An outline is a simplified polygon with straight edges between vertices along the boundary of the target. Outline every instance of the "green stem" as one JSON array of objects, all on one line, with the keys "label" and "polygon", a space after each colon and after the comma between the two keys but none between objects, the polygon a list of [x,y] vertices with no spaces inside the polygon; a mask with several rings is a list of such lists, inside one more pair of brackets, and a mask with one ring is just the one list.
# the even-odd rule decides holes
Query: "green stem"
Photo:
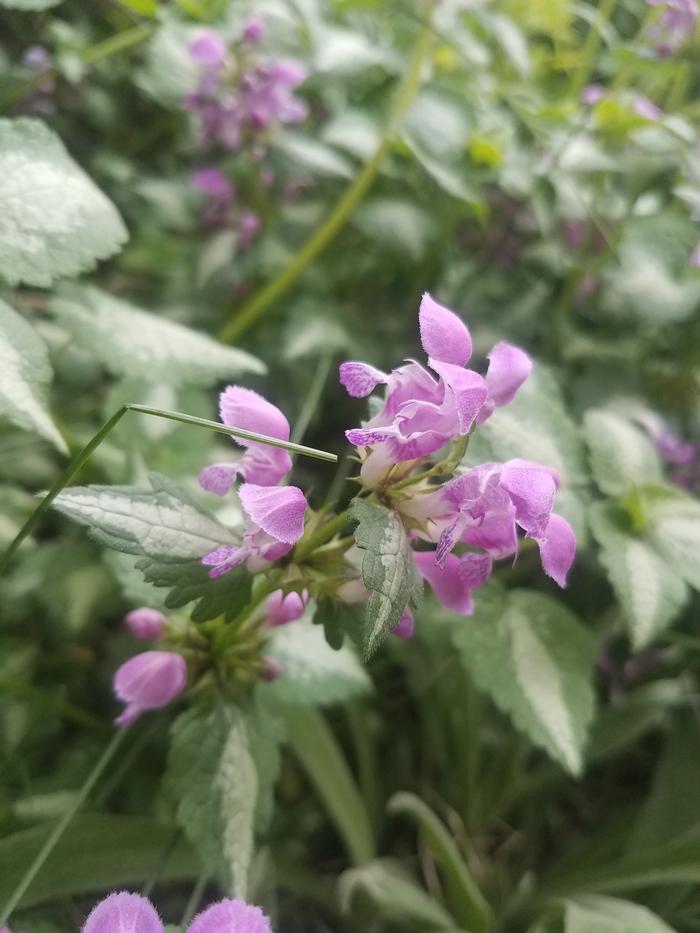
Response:
[{"label": "green stem", "polygon": [[285,449],[291,452],[308,456],[330,462],[337,462],[338,457],[334,454],[238,428],[181,413],[158,409],[138,404],[127,404],[121,408],[107,421],[87,444],[80,450],[19,531],[0,560],[0,577],[6,569],[15,553],[23,541],[34,528],[58,495],[83,467],[97,448],[116,426],[124,415],[130,411],[207,429],[219,433]]},{"label": "green stem", "polygon": [[111,741],[85,781],[74,802],[58,823],[35,858],[10,897],[0,914],[0,926],[4,925],[20,902],[72,820],[85,801],[101,775],[118,750],[128,730],[122,728],[116,731]]},{"label": "green stem", "polygon": [[373,183],[391,148],[397,126],[413,101],[420,87],[421,70],[432,46],[433,38],[429,22],[425,22],[420,30],[407,71],[399,87],[384,130],[374,153],[345,191],[325,220],[302,246],[287,266],[270,282],[258,292],[237,312],[231,317],[221,330],[219,337],[222,342],[230,343],[251,327],[297,280],[309,264],[328,247],[345,225],[351,215]]},{"label": "green stem", "polygon": [[297,444],[301,441],[314,415],[322,394],[331,365],[332,357],[330,353],[325,353],[319,358],[315,374],[291,435],[291,440]]},{"label": "green stem", "polygon": [[312,532],[307,540],[301,540],[297,546],[294,553],[294,559],[295,563],[301,563],[313,553],[317,549],[330,540],[345,527],[349,520],[349,510],[346,510],[321,525],[316,531]]},{"label": "green stem", "polygon": [[611,21],[618,0],[603,0],[598,11],[595,24],[590,25],[585,44],[582,51],[583,59],[580,67],[574,76],[574,92],[577,96],[589,82],[594,68],[597,54],[600,46],[602,35],[606,25]]},{"label": "green stem", "polygon": [[[118,33],[86,49],[81,56],[82,62],[87,65],[92,65],[113,55],[137,45],[146,40],[153,33],[154,25],[138,25]],[[0,99],[0,109],[6,108],[38,88],[48,78],[56,75],[56,68],[50,68],[10,88]]]},{"label": "green stem", "polygon": [[204,871],[198,879],[192,891],[181,920],[180,927],[184,931],[197,910],[205,889],[210,879],[210,875],[208,871]]}]

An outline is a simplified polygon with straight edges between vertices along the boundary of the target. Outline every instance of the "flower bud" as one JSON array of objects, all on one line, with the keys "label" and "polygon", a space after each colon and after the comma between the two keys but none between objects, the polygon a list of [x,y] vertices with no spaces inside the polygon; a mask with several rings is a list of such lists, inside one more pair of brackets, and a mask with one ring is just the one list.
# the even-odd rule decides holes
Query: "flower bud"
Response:
[{"label": "flower bud", "polygon": [[164,634],[165,622],[166,620],[164,615],[156,609],[146,607],[142,607],[131,611],[124,618],[125,623],[135,637],[144,640],[154,640],[160,638]]},{"label": "flower bud", "polygon": [[145,711],[164,707],[184,690],[187,679],[187,669],[184,659],[177,653],[161,651],[148,651],[134,657],[119,667],[114,676],[113,689],[118,699],[127,704],[123,712],[115,720],[116,725],[130,725]]},{"label": "flower bud", "polygon": [[263,656],[263,662],[264,666],[260,676],[262,680],[270,682],[278,678],[283,672],[283,668],[280,662],[275,658],[271,656]]},{"label": "flower bud", "polygon": [[308,593],[305,589],[301,594],[294,592],[284,595],[281,589],[273,592],[265,603],[265,613],[267,624],[271,626],[278,626],[299,619],[304,613],[308,600]]},{"label": "flower bud", "polygon": [[242,35],[244,40],[251,43],[258,43],[263,39],[265,32],[265,22],[261,17],[253,15],[249,18],[244,25]]}]

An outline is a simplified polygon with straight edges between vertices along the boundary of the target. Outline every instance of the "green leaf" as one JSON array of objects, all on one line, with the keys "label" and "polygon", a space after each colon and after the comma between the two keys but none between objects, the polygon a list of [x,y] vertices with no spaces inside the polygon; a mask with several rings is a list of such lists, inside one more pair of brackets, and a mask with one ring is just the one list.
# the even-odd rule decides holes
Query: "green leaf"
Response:
[{"label": "green leaf", "polygon": [[227,347],[207,336],[159,315],[151,314],[94,288],[74,288],[51,302],[51,310],[61,325],[69,331],[77,345],[85,348],[110,372],[116,375],[144,379],[151,382],[181,385],[186,383],[204,386],[211,386],[245,372],[265,373],[264,363],[251,355],[235,348]]},{"label": "green leaf", "polygon": [[690,496],[675,492],[671,495],[651,497],[646,505],[645,514],[647,537],[657,551],[674,571],[696,590],[700,590],[700,503]]},{"label": "green leaf", "polygon": [[687,586],[681,578],[656,552],[645,540],[625,531],[625,515],[611,505],[599,503],[592,506],[589,512],[589,521],[592,532],[601,547],[599,558],[604,567],[623,610],[633,648],[639,650],[645,647],[674,620],[686,603],[689,595]]},{"label": "green leaf", "polygon": [[274,148],[293,164],[296,171],[306,170],[313,175],[344,178],[349,179],[353,177],[353,168],[351,163],[342,155],[331,147],[309,137],[287,131],[283,133],[273,141]]},{"label": "green leaf", "polygon": [[253,837],[258,787],[257,771],[250,749],[250,740],[245,716],[239,708],[223,705],[211,711],[192,708],[178,717],[172,726],[170,752],[165,782],[166,791],[176,803],[177,820],[200,855],[205,867],[238,897],[245,898],[248,874],[253,851]]},{"label": "green leaf", "polygon": [[[199,872],[196,855],[182,839],[173,846],[176,827],[147,818],[104,814],[78,814],[71,822],[22,900],[20,907],[28,907],[56,897],[78,895],[88,892],[124,887],[139,887],[157,872],[160,881],[185,881],[195,878]],[[0,903],[5,904],[55,827],[52,823],[8,835],[0,840]]]},{"label": "green leaf", "polygon": [[436,933],[440,931],[455,931],[455,922],[442,905],[423,890],[398,864],[383,858],[361,868],[352,869],[342,874],[339,885],[339,893],[343,909],[347,912],[359,893],[369,900],[372,906],[372,912],[388,923],[401,924],[401,928],[424,933]]},{"label": "green leaf", "polygon": [[62,0],[0,0],[0,6],[11,9],[23,11],[42,11],[58,5]]},{"label": "green leaf", "polygon": [[660,918],[645,907],[625,900],[597,895],[583,895],[566,903],[564,933],[674,933],[673,929]]},{"label": "green leaf", "polygon": [[286,625],[275,627],[272,631],[266,647],[266,653],[278,660],[282,666],[283,674],[266,688],[269,695],[284,703],[314,705],[342,702],[368,692],[371,688],[371,681],[357,657],[354,649],[347,643],[338,650],[334,650],[327,643],[323,630],[305,618]]},{"label": "green leaf", "polygon": [[189,51],[189,47],[201,31],[201,27],[165,18],[163,22],[148,46],[145,66],[136,79],[137,84],[146,92],[165,106],[180,107],[184,98],[198,83],[200,76],[200,68]]},{"label": "green leaf", "polygon": [[338,743],[321,713],[315,710],[298,706],[286,706],[281,711],[289,738],[290,745],[317,791],[346,846],[349,856],[355,864],[361,865],[370,862],[376,852],[371,822],[364,802]]},{"label": "green leaf", "polygon": [[396,794],[389,800],[388,810],[393,813],[403,813],[413,818],[418,824],[432,853],[444,876],[447,899],[456,918],[465,928],[476,933],[484,933],[490,929],[493,920],[491,909],[471,875],[465,860],[461,855],[455,843],[441,821],[426,804],[413,794],[405,792]]},{"label": "green leaf", "polygon": [[89,528],[91,537],[100,543],[120,551],[141,556],[198,559],[208,551],[225,544],[233,544],[233,538],[229,531],[212,516],[201,509],[183,495],[163,477],[153,474],[150,478],[150,487],[128,486],[103,486],[69,487],[57,496],[53,506],[64,514]]},{"label": "green leaf", "polygon": [[322,139],[326,144],[346,151],[356,158],[366,161],[371,157],[379,145],[380,137],[380,130],[375,121],[362,110],[344,110],[331,119],[323,128]]},{"label": "green leaf", "polygon": [[471,673],[478,687],[490,696],[499,708],[508,714],[516,726],[573,774],[580,774],[583,762],[583,750],[594,713],[594,694],[591,681],[594,658],[594,640],[573,615],[559,602],[543,594],[525,590],[513,590],[506,595],[491,587],[482,591],[475,616],[455,626],[453,638],[463,663]]},{"label": "green leaf", "polygon": [[621,496],[632,486],[660,482],[662,475],[660,460],[651,442],[642,431],[620,415],[601,410],[589,410],[584,416],[584,432],[590,451],[590,461],[595,481],[603,492],[611,496]]},{"label": "green leaf", "polygon": [[200,560],[183,560],[145,557],[137,561],[136,567],[143,572],[146,581],[157,587],[168,587],[170,591],[163,602],[166,609],[177,609],[197,601],[191,612],[191,619],[198,624],[222,616],[227,623],[231,621],[250,603],[252,583],[252,577],[245,567],[239,567],[217,579],[209,579],[208,568],[202,565]]},{"label": "green leaf", "polygon": [[94,267],[97,260],[112,256],[128,239],[127,231],[115,207],[67,153],[58,137],[40,121],[28,118],[0,119],[0,203],[4,206],[0,215],[0,275],[12,286],[20,283],[48,287],[56,278],[77,275]]},{"label": "green leaf", "polygon": [[36,432],[49,441],[63,453],[67,453],[67,446],[46,410],[44,396],[46,387],[53,377],[46,346],[33,328],[7,304],[0,300],[0,417],[6,418],[19,427]]},{"label": "green leaf", "polygon": [[376,197],[361,205],[354,215],[354,223],[369,238],[380,244],[382,249],[390,249],[405,258],[417,261],[424,257],[434,232],[434,224],[431,216],[410,200],[394,198]]},{"label": "green leaf", "polygon": [[366,620],[362,643],[363,653],[366,659],[372,655],[397,624],[406,607],[411,604],[417,609],[422,597],[422,581],[415,565],[407,535],[398,513],[378,504],[361,499],[355,499],[351,508],[351,518],[358,522],[354,535],[357,546],[365,552],[362,563],[362,579],[370,594],[367,605]]},{"label": "green leaf", "polygon": [[698,780],[698,762],[700,758],[700,732],[694,712],[680,709],[674,718],[655,771],[651,790],[635,823],[626,845],[626,850],[630,855],[666,843],[671,843],[692,828],[700,826],[700,784]]}]

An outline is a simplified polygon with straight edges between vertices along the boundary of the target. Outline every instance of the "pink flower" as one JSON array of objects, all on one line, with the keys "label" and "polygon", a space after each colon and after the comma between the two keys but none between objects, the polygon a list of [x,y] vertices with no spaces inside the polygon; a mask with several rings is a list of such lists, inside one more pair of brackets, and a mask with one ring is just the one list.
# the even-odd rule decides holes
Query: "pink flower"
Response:
[{"label": "pink flower", "polygon": [[137,638],[145,640],[155,640],[159,638],[163,635],[165,627],[165,616],[158,610],[146,607],[142,607],[129,612],[126,616],[124,621],[127,626]]},{"label": "pink flower", "polygon": [[602,85],[596,84],[591,84],[586,86],[581,93],[581,101],[585,104],[592,106],[602,100],[605,95],[605,89]]},{"label": "pink flower", "polygon": [[448,554],[442,565],[437,564],[434,551],[421,551],[414,554],[416,565],[422,577],[426,580],[441,603],[448,608],[462,615],[471,615],[474,610],[472,591],[485,583],[492,570],[492,558],[486,554],[467,553],[460,558],[452,554]]},{"label": "pink flower", "polygon": [[641,94],[636,94],[633,101],[633,105],[636,113],[643,118],[652,121],[656,121],[663,116],[663,112],[647,97]]},{"label": "pink flower", "polygon": [[691,254],[690,261],[690,265],[695,268],[700,268],[700,243],[698,243]]},{"label": "pink flower", "polygon": [[245,22],[242,33],[242,36],[245,41],[251,43],[258,43],[263,39],[265,32],[265,21],[259,16],[253,15]]},{"label": "pink flower", "polygon": [[247,483],[242,485],[239,492],[242,506],[249,519],[241,544],[222,547],[208,553],[202,558],[202,563],[213,568],[209,573],[210,577],[217,578],[245,562],[250,570],[261,569],[268,562],[274,561],[287,554],[303,533],[305,512],[307,507],[307,502],[302,491],[295,486],[267,487]]},{"label": "pink flower", "polygon": [[213,31],[208,29],[202,31],[197,38],[189,47],[189,51],[192,58],[207,69],[215,69],[223,65],[227,57],[227,49],[226,45],[219,35]]},{"label": "pink flower", "polygon": [[308,600],[308,593],[305,589],[301,594],[294,592],[290,592],[285,596],[283,590],[279,589],[273,592],[266,601],[265,606],[266,621],[268,626],[278,626],[299,619],[304,613]]},{"label": "pink flower", "polygon": [[208,166],[200,169],[191,176],[191,182],[194,188],[207,197],[207,205],[204,214],[204,220],[211,225],[216,225],[224,223],[233,202],[234,194],[234,186],[224,174],[215,166]]},{"label": "pink flower", "polygon": [[457,583],[467,581],[469,591],[484,582],[490,570],[490,563],[473,560],[480,555],[465,554],[459,566],[448,560],[453,549],[459,542],[482,551],[491,559],[499,559],[518,554],[518,527],[538,543],[543,569],[562,587],[566,585],[566,577],[574,557],[576,545],[574,533],[566,520],[551,511],[559,479],[554,470],[525,460],[512,460],[502,464],[490,463],[483,464],[452,480],[420,500],[407,503],[404,509],[415,518],[424,517],[428,537],[439,542],[434,557],[437,567],[447,571],[447,576],[439,577],[427,568],[426,558],[417,555],[419,568],[445,604],[460,611],[470,612],[470,597]]},{"label": "pink flower", "polygon": [[[110,895],[96,905],[83,926],[82,933],[164,933],[165,928],[156,910],[147,898],[126,892],[119,892]],[[187,933],[272,933],[269,920],[259,908],[236,899],[226,899],[212,905],[196,916],[188,928]]]},{"label": "pink flower", "polygon": [[119,725],[131,725],[144,711],[162,708],[168,704],[185,689],[187,678],[187,668],[184,660],[179,654],[162,651],[149,651],[138,655],[121,665],[115,673],[113,685],[114,692],[118,699],[127,704],[125,709],[114,722]]},{"label": "pink flower", "polygon": [[413,613],[410,607],[407,606],[398,622],[392,631],[393,635],[404,640],[408,640],[412,639],[414,635],[415,623]]},{"label": "pink flower", "polygon": [[247,211],[242,214],[238,223],[238,236],[237,243],[239,248],[244,250],[248,249],[259,232],[261,228],[261,221],[259,216],[255,212]]},{"label": "pink flower", "polygon": [[362,478],[372,484],[396,463],[412,460],[432,454],[454,439],[469,432],[475,424],[485,421],[497,406],[509,403],[531,370],[531,362],[524,352],[506,343],[500,343],[491,351],[489,370],[485,379],[465,366],[471,357],[472,343],[468,328],[453,312],[436,302],[427,293],[423,296],[419,313],[421,342],[434,376],[415,361],[387,374],[368,364],[352,361],[340,366],[340,381],[352,397],[368,396],[380,383],[387,386],[383,409],[361,428],[345,431],[350,443],[369,449],[363,461]]},{"label": "pink flower", "polygon": [[[246,449],[245,453],[237,462],[215,464],[202,470],[199,475],[200,485],[206,490],[223,496],[228,492],[238,476],[247,481],[258,485],[275,486],[291,468],[293,462],[286,451],[258,442],[232,438],[233,442]],[[240,386],[230,386],[220,394],[220,417],[224,424],[263,434],[282,440],[290,440],[290,424],[280,410],[254,391]]]},{"label": "pink flower", "polygon": [[666,56],[671,54],[681,45],[692,38],[698,16],[698,6],[696,0],[646,0],[652,6],[663,6],[665,10],[659,22],[649,32],[650,38],[658,42],[657,53],[661,56]]}]

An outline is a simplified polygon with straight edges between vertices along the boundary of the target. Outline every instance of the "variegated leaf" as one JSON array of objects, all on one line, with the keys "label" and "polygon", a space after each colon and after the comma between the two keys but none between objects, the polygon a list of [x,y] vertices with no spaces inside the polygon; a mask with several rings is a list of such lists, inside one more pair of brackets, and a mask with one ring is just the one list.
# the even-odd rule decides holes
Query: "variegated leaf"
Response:
[{"label": "variegated leaf", "polygon": [[625,531],[621,517],[613,506],[599,504],[590,509],[589,518],[593,535],[601,546],[600,557],[624,613],[633,647],[638,650],[646,646],[673,621],[687,601],[688,589],[683,580],[659,555],[645,539]]},{"label": "variegated leaf", "polygon": [[649,541],[674,571],[695,589],[700,591],[700,502],[688,495],[669,490],[669,495],[648,496],[645,509],[646,530]]},{"label": "variegated leaf", "polygon": [[585,436],[590,450],[590,461],[595,480],[600,489],[609,496],[621,496],[632,486],[660,482],[662,475],[660,459],[651,442],[643,432],[624,417],[608,411],[598,410],[589,410],[584,417]]},{"label": "variegated leaf", "polygon": [[358,522],[355,532],[356,545],[363,550],[362,573],[363,580],[370,593],[367,605],[366,625],[362,641],[363,654],[367,659],[374,653],[398,622],[406,606],[410,603],[414,606],[419,605],[422,595],[422,582],[415,565],[406,532],[398,513],[378,504],[356,498],[351,509],[351,518]]},{"label": "variegated leaf", "polygon": [[578,621],[560,602],[534,591],[512,590],[507,595],[490,585],[480,595],[475,616],[455,624],[453,639],[463,662],[471,672],[476,682],[531,740],[545,749],[572,774],[580,774],[583,762],[583,751],[594,711],[594,695],[591,681],[594,658],[594,641]]}]

